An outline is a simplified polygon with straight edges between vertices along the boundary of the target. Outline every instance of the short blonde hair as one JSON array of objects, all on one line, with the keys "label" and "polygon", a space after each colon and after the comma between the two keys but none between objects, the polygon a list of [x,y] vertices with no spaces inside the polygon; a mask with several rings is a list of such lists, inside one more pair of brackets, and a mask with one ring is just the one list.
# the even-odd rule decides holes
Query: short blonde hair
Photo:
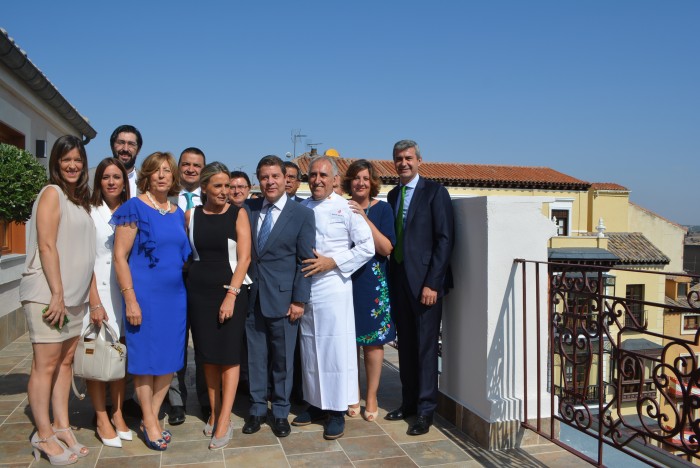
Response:
[{"label": "short blonde hair", "polygon": [[180,179],[176,161],[172,154],[168,152],[154,152],[145,159],[140,169],[137,181],[137,187],[140,193],[144,193],[149,190],[150,178],[154,173],[158,172],[163,161],[167,161],[170,168],[173,179],[173,183],[168,192],[168,196],[178,195],[180,191]]}]

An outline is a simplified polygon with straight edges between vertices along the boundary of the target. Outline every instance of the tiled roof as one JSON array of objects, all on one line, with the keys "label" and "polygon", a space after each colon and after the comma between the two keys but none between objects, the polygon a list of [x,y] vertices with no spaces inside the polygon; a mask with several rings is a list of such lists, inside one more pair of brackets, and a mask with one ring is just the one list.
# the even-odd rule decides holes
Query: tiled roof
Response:
[{"label": "tiled roof", "polygon": [[[419,174],[423,177],[439,182],[446,186],[467,187],[478,187],[531,188],[569,190],[588,190],[589,183],[545,167],[512,166],[427,162],[423,161],[419,169]],[[370,160],[384,184],[398,184],[398,179],[392,160]],[[306,180],[310,158],[307,153],[294,160],[299,166],[303,175],[301,179]],[[339,171],[343,176],[348,166],[357,159],[336,158]]]},{"label": "tiled roof", "polygon": [[53,108],[88,140],[96,138],[97,132],[88,122],[61,94],[58,90],[38,68],[29,59],[24,51],[14,42],[5,29],[0,28],[0,61],[24,83],[34,94],[42,99]]},{"label": "tiled roof", "polygon": [[629,191],[629,189],[619,184],[607,182],[593,182],[590,187],[593,190],[599,190],[620,191]]},{"label": "tiled roof", "polygon": [[[609,240],[607,249],[619,258],[619,264],[628,265],[664,265],[670,263],[670,259],[640,232],[606,232],[605,235]],[[598,233],[589,233],[586,235],[595,236]]]},{"label": "tiled roof", "polygon": [[[665,296],[665,302],[667,306],[681,308],[686,308],[690,307],[687,296],[678,295],[680,296],[675,300],[668,296]],[[694,292],[696,294],[692,294],[691,300],[693,300],[694,308],[700,306],[700,300],[696,301],[695,299],[700,292],[700,283],[689,288],[688,293],[690,294]],[[667,312],[678,312],[680,311],[674,310],[667,310]]]}]

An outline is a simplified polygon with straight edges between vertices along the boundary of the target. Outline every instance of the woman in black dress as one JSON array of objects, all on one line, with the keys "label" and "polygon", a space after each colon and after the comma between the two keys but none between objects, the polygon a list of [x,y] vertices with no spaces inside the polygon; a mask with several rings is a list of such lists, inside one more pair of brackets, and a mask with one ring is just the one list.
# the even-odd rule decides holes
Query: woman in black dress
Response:
[{"label": "woman in black dress", "polygon": [[230,184],[229,171],[223,163],[213,162],[203,168],[200,181],[203,205],[187,211],[186,218],[194,261],[189,269],[187,282],[188,302],[188,315],[191,327],[197,363],[203,365],[212,413],[204,429],[205,433],[213,433],[209,448],[214,450],[228,445],[232,435],[230,416],[238,383],[246,313],[248,308],[248,285],[250,281],[246,274],[250,262],[251,230],[246,210],[228,203]]}]

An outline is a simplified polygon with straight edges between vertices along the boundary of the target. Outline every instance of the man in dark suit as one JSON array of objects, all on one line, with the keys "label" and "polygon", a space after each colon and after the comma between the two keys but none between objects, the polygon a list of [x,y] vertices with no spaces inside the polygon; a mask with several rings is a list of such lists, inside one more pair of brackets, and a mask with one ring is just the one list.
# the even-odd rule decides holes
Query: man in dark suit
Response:
[{"label": "man in dark suit", "polygon": [[[248,350],[248,368],[251,403],[250,412],[243,428],[243,433],[250,434],[257,432],[267,416],[268,375],[272,377],[271,396],[273,422],[272,431],[277,437],[285,437],[291,432],[288,420],[293,372],[293,360],[300,318],[310,297],[311,277],[305,277],[301,270],[303,259],[314,258],[313,247],[315,240],[315,222],[312,210],[290,200],[285,193],[285,170],[282,159],[271,155],[261,158],[256,170],[263,198],[248,201],[251,212],[252,246],[252,257],[249,272],[252,282],[250,296],[251,309],[246,321],[246,331]],[[268,361],[271,367],[271,373],[268,368]]]},{"label": "man in dark suit", "polygon": [[298,197],[296,194],[299,188],[300,184],[300,170],[297,164],[290,161],[284,161],[284,165],[286,170],[285,190],[288,197],[296,202],[300,202],[304,200],[304,198]]},{"label": "man in dark suit", "polygon": [[399,420],[414,415],[419,416],[408,430],[408,435],[419,435],[427,433],[433,421],[433,414],[437,406],[438,386],[438,345],[442,308],[442,298],[452,286],[449,264],[454,241],[454,228],[452,204],[448,192],[442,185],[420,177],[417,172],[422,160],[417,143],[411,140],[401,140],[393,146],[393,161],[401,183],[389,192],[388,201],[395,211],[397,242],[391,255],[390,270],[390,297],[398,334],[400,374],[402,386],[402,406],[387,414],[386,420]]}]

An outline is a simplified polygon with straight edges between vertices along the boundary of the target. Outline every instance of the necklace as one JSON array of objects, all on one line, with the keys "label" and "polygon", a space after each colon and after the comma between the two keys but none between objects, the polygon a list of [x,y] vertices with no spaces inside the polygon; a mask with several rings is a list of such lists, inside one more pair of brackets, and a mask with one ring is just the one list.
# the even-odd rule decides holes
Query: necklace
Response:
[{"label": "necklace", "polygon": [[162,215],[169,213],[171,209],[171,205],[170,200],[167,200],[167,207],[166,209],[160,208],[160,207],[156,202],[152,196],[149,191],[146,191],[146,195],[149,200],[157,211]]},{"label": "necklace", "polygon": [[364,210],[366,215],[368,216],[369,215],[372,203],[372,198],[370,198],[368,204],[367,208]]}]

